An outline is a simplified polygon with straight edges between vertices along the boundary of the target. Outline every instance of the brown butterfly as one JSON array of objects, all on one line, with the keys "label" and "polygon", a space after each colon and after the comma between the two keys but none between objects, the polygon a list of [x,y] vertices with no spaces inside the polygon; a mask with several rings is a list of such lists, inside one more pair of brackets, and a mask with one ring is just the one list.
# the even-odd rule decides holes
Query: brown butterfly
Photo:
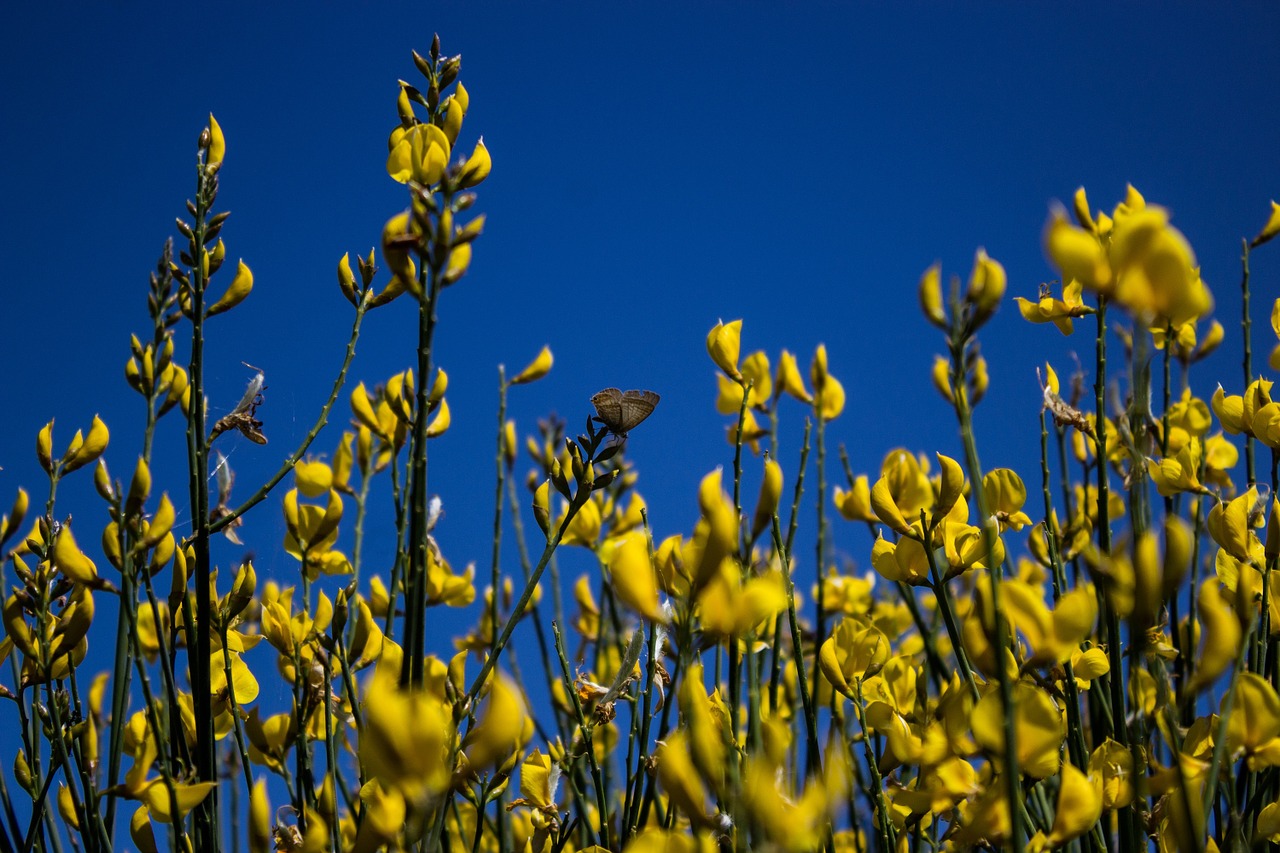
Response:
[{"label": "brown butterfly", "polygon": [[607,388],[592,396],[591,401],[597,413],[596,420],[604,426],[607,430],[620,438],[626,438],[628,432],[646,419],[653,411],[660,399],[657,393],[646,390],[630,390],[623,392],[616,388]]}]

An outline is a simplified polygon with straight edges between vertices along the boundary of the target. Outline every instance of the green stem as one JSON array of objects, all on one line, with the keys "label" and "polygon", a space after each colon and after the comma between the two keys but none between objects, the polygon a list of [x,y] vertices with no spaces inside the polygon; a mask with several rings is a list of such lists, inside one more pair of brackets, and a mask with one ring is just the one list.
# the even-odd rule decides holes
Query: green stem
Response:
[{"label": "green stem", "polygon": [[[202,261],[208,215],[216,190],[217,178],[201,164],[198,174],[192,246],[191,306],[190,403],[188,431],[189,489],[194,525],[193,545],[195,556],[194,579],[196,600],[195,635],[188,638],[192,651],[188,654],[196,731],[196,768],[199,781],[217,783],[217,773],[210,685],[212,610],[210,591],[211,570],[209,549],[210,525],[208,502],[208,441],[205,423],[204,334],[205,290],[208,284]],[[215,789],[193,810],[196,848],[212,853],[218,849],[217,828],[217,798]]]},{"label": "green stem", "polygon": [[490,630],[496,633],[499,615],[500,578],[500,558],[504,501],[504,483],[506,474],[505,453],[505,426],[508,386],[503,365],[499,365],[499,403],[497,421],[497,445],[495,461],[496,473],[495,502],[493,525],[493,535],[491,567],[491,599],[489,603],[489,618]]},{"label": "green stem", "polygon": [[302,458],[322,429],[328,422],[328,416],[344,385],[350,365],[353,361],[363,319],[367,310],[367,297],[357,309],[347,344],[343,362],[331,388],[330,394],[320,411],[316,420],[299,445],[285,460],[273,475],[255,491],[253,495],[238,507],[209,524],[209,534],[219,532],[267,497],[277,484],[294,471],[296,463]]},{"label": "green stem", "polygon": [[[1011,842],[1014,849],[1022,849],[1026,837],[1024,821],[1020,805],[1023,801],[1020,780],[1013,688],[1004,659],[1005,650],[1010,647],[1010,637],[1002,603],[1002,567],[997,564],[988,568],[991,585],[993,634],[989,639],[993,648],[994,662],[999,686],[1004,728],[1004,766],[1002,771],[1011,824]],[[972,413],[966,388],[965,350],[970,340],[967,333],[957,333],[951,337],[951,380],[954,391],[954,404],[960,429],[973,496],[982,530],[987,554],[993,554],[996,536],[990,521],[990,512],[982,485],[983,474],[979,459],[972,427]]]},{"label": "green stem", "polygon": [[[1242,362],[1245,394],[1253,380],[1251,336],[1250,287],[1250,269],[1249,265],[1250,249],[1248,240],[1242,240],[1242,253],[1241,257],[1242,269],[1241,291],[1242,295],[1242,322],[1243,357]],[[1255,470],[1255,446],[1253,436],[1246,431],[1245,438],[1247,484],[1251,485],[1256,482]]]},{"label": "green stem", "polygon": [[426,601],[426,577],[429,554],[427,519],[427,433],[431,378],[432,341],[437,320],[436,307],[440,289],[438,270],[425,264],[419,274],[419,284],[427,298],[419,300],[417,387],[410,454],[409,499],[408,584],[405,618],[406,623],[405,654],[401,676],[401,685],[422,686],[424,676]]},{"label": "green stem", "polygon": [[600,824],[599,843],[609,850],[613,849],[607,800],[607,792],[602,779],[600,767],[596,758],[591,728],[587,725],[577,693],[574,687],[561,633],[558,624],[553,622],[552,629],[556,651],[560,664],[564,688],[566,692],[571,698],[577,722],[584,741],[585,752],[593,781]]}]

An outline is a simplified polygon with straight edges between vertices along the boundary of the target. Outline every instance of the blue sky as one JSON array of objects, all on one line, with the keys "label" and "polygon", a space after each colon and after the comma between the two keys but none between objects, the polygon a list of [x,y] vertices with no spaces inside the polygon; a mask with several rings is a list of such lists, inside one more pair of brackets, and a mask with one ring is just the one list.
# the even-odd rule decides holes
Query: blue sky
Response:
[{"label": "blue sky", "polygon": [[[248,303],[209,324],[210,407],[215,416],[235,405],[254,364],[267,373],[266,448],[228,442],[244,495],[305,433],[340,361],[350,314],[334,283],[341,254],[367,251],[406,196],[383,170],[399,78],[416,78],[409,52],[440,32],[445,53],[461,53],[472,106],[461,136],[464,151],[482,134],[495,162],[476,207],[489,217],[469,276],[443,296],[436,357],[449,372],[453,430],[432,446],[431,489],[446,501],[441,543],[454,564],[488,566],[497,363],[516,371],[548,343],[558,359],[548,379],[514,391],[510,410],[523,431],[552,409],[579,427],[600,387],[653,388],[664,399],[629,444],[658,536],[692,528],[697,480],[731,459],[703,337],[717,319],[744,319],[743,350],[796,351],[804,367],[821,341],[850,401],[828,438],[847,445],[856,471],[874,471],[891,447],[959,455],[954,418],[927,379],[941,340],[916,309],[916,281],[931,262],[966,278],[979,245],[1007,267],[1010,294],[1033,298],[1050,271],[1039,241],[1050,203],[1085,185],[1094,208],[1111,209],[1132,181],[1151,202],[1166,205],[1196,250],[1230,340],[1197,374],[1197,390],[1242,390],[1238,328],[1240,239],[1257,233],[1280,190],[1280,6],[1074,4],[1057,14],[1041,4],[351,4],[289,8],[286,4],[20,5],[3,13],[10,41],[0,59],[6,94],[0,130],[0,266],[7,274],[0,384],[0,502],[22,485],[42,501],[33,437],[54,416],[59,447],[100,412],[114,431],[107,463],[124,477],[138,451],[140,405],[122,381],[129,334],[146,332],[145,280],[193,187],[194,142],[212,110],[229,139],[220,204],[234,213],[224,232],[229,254],[253,267],[257,285]],[[1010,298],[982,336],[993,385],[977,416],[984,465],[1015,467],[1033,482],[1038,450],[1036,366],[1049,359],[1065,373],[1071,351],[1090,362],[1091,329],[1071,337],[1023,322]],[[368,317],[352,375],[372,385],[413,363],[414,311],[405,299]],[[275,498],[243,530],[263,575],[288,576]],[[1254,258],[1257,364],[1272,345],[1265,314],[1280,281],[1280,262],[1265,248]],[[59,512],[94,530],[107,519],[84,471],[60,495]],[[180,423],[170,418],[157,449],[175,460],[167,485],[180,509],[187,505]],[[783,403],[782,463],[791,483],[804,412]],[[836,547],[867,568],[870,542],[863,530],[840,527]],[[347,411],[341,407],[314,449],[331,453]]]}]

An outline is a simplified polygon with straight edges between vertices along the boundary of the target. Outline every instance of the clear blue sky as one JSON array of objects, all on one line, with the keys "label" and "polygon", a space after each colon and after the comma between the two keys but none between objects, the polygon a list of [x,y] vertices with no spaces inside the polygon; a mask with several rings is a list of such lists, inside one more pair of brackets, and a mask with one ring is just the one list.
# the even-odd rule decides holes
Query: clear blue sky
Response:
[{"label": "clear blue sky", "polygon": [[[6,273],[0,379],[0,502],[21,484],[43,501],[32,447],[37,430],[54,415],[58,448],[98,411],[114,430],[107,462],[124,477],[138,450],[140,404],[122,381],[129,333],[146,333],[146,277],[193,187],[194,140],[212,110],[229,139],[220,205],[234,213],[223,234],[231,255],[253,266],[257,288],[241,309],[210,322],[210,406],[215,415],[233,406],[249,376],[241,361],[266,370],[266,448],[228,441],[244,495],[304,434],[340,360],[350,312],[334,284],[338,257],[368,250],[406,195],[383,171],[399,78],[416,79],[409,49],[425,52],[435,31],[447,53],[461,53],[471,107],[460,143],[466,151],[482,133],[495,161],[477,205],[489,218],[469,276],[443,297],[436,357],[449,372],[453,430],[432,446],[431,487],[445,498],[441,543],[456,565],[489,563],[497,363],[517,370],[547,343],[557,367],[541,384],[514,390],[511,411],[523,431],[552,409],[580,428],[592,393],[605,386],[654,388],[664,399],[630,444],[658,536],[692,528],[698,478],[731,459],[703,337],[717,319],[744,318],[744,352],[789,348],[806,364],[821,341],[850,399],[829,438],[847,444],[857,471],[873,471],[891,447],[959,454],[954,418],[927,380],[940,340],[916,309],[916,281],[930,263],[966,277],[979,245],[1007,267],[1010,294],[1034,298],[1049,270],[1039,240],[1050,202],[1086,185],[1094,207],[1112,208],[1129,182],[1170,211],[1195,248],[1231,340],[1197,375],[1204,396],[1219,382],[1239,394],[1239,240],[1258,231],[1280,189],[1280,6],[1073,4],[1060,15],[1039,4],[714,4],[93,4],[19,4],[5,12],[5,108],[0,115],[0,267]],[[1092,338],[1025,324],[1010,298],[983,334],[993,385],[977,416],[984,465],[1009,465],[1034,478],[1038,443],[1036,366],[1048,358],[1065,373],[1071,350],[1089,360]],[[371,385],[413,363],[414,313],[405,299],[370,315],[352,374]],[[259,575],[288,577],[277,498],[248,519],[244,540],[259,554]],[[1268,247],[1255,260],[1258,364],[1271,346],[1265,315],[1280,280],[1280,261]],[[84,471],[60,494],[89,544],[106,517]],[[165,487],[186,508],[179,421],[171,418],[159,448],[178,460]],[[783,466],[791,483],[803,412],[783,403]],[[862,529],[840,528],[836,548],[868,567],[870,543]],[[338,439],[336,424],[315,446],[327,454]],[[234,548],[216,556],[224,567],[239,559]]]}]

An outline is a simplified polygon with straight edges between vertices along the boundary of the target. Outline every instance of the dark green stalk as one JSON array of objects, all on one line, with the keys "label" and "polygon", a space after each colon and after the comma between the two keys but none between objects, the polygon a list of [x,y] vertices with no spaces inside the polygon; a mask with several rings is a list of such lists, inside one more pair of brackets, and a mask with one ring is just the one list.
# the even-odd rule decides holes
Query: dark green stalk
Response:
[{"label": "dark green stalk", "polygon": [[[817,526],[816,559],[815,569],[817,582],[817,598],[816,602],[817,620],[814,648],[819,651],[827,637],[827,614],[825,590],[827,539],[827,525],[825,513],[825,494],[826,490],[825,469],[825,420],[821,408],[821,391],[815,394],[816,440],[816,471],[817,479],[816,502]],[[819,668],[815,666],[813,689],[816,696],[818,688]],[[833,690],[832,697],[833,704],[835,695]]]},{"label": "dark green stalk", "polygon": [[[786,540],[787,553],[790,553],[790,548],[798,525],[799,509],[802,496],[809,448],[810,422],[806,422],[790,514],[791,521]],[[784,614],[779,614],[775,624],[775,640],[772,659],[770,682],[770,706],[776,709],[782,673],[782,647],[781,643]],[[787,562],[782,562],[781,551],[778,558],[784,571],[790,574],[790,567]],[[800,655],[802,648],[794,647],[795,654]],[[776,414],[773,422],[776,430]]]},{"label": "dark green stalk", "polygon": [[509,615],[505,624],[494,645],[491,653],[486,659],[480,671],[472,682],[464,699],[464,703],[470,706],[476,699],[506,646],[518,622],[523,616],[532,598],[542,574],[573,518],[589,498],[589,483],[579,486],[579,493],[569,505],[565,518],[554,535],[548,542],[542,555],[526,583],[524,590]]},{"label": "dark green stalk", "polygon": [[[129,556],[124,556],[125,563],[122,569],[115,647],[117,651],[112,675],[111,728],[108,757],[107,788],[113,788],[119,781],[125,727],[123,723],[128,704],[130,680],[130,662],[134,653],[129,626],[130,622],[136,620],[137,602],[132,572],[129,568]],[[113,836],[114,822],[118,799],[117,795],[110,793],[107,797],[105,822],[108,838]],[[130,553],[124,525],[120,525],[117,540],[123,556]],[[122,508],[118,499],[115,504],[118,513]]]},{"label": "dark green stalk", "polygon": [[788,619],[797,669],[797,681],[804,711],[807,748],[806,775],[812,777],[822,772],[821,750],[817,734],[816,710],[810,691],[803,649],[803,640],[800,633],[795,602],[794,583],[788,570],[790,552],[782,540],[778,517],[775,511],[772,521],[773,538],[787,581]]},{"label": "dark green stalk", "polygon": [[[203,374],[205,291],[208,284],[202,259],[207,231],[207,216],[216,192],[216,177],[202,163],[198,170],[192,247],[194,260],[191,278],[191,313],[190,407],[188,431],[189,489],[194,528],[193,545],[195,556],[194,579],[196,600],[195,635],[188,638],[193,650],[188,656],[196,727],[196,767],[198,780],[217,783],[217,773],[210,682],[212,612],[209,585],[211,571],[209,548],[210,526],[208,502],[208,442],[205,418],[205,384]],[[218,850],[216,788],[194,810],[195,847],[200,850],[212,852]]]},{"label": "dark green stalk", "polygon": [[419,274],[419,284],[426,296],[419,300],[417,388],[410,453],[409,552],[409,580],[405,617],[406,621],[405,654],[400,685],[422,686],[424,676],[426,593],[426,577],[429,554],[427,519],[427,434],[431,376],[432,341],[437,320],[436,307],[440,289],[440,271],[425,264]]},{"label": "dark green stalk", "polygon": [[[641,808],[641,796],[646,772],[647,760],[650,754],[649,747],[652,718],[652,702],[657,666],[662,644],[658,639],[659,627],[650,621],[647,651],[646,681],[643,693],[643,705],[641,710],[640,745],[640,754],[634,784],[634,791],[629,794],[631,809],[624,813],[625,824],[622,828],[624,842],[629,841],[630,837],[638,827],[637,822]],[[642,510],[642,515],[651,566],[653,561],[653,545],[647,510]],[[665,638],[665,629],[661,630]]]},{"label": "dark green stalk", "polygon": [[489,605],[489,617],[491,630],[496,633],[499,616],[500,576],[500,558],[504,501],[504,483],[506,474],[505,453],[505,426],[508,384],[506,380],[504,367],[499,364],[499,401],[497,421],[497,445],[495,461],[496,473],[495,502],[493,529],[493,541],[491,567],[491,585],[492,593]]},{"label": "dark green stalk", "polygon": [[[532,565],[525,538],[520,506],[517,501],[515,478],[506,477],[507,497],[510,504],[511,516],[523,577],[527,583],[532,570]],[[554,679],[556,675],[551,665],[549,647],[539,609],[539,603],[531,603],[532,613],[532,622],[544,673],[548,679]],[[558,733],[563,737],[566,733],[563,728],[560,710],[553,705],[552,709]],[[552,567],[552,583],[556,582],[554,560]]]}]

